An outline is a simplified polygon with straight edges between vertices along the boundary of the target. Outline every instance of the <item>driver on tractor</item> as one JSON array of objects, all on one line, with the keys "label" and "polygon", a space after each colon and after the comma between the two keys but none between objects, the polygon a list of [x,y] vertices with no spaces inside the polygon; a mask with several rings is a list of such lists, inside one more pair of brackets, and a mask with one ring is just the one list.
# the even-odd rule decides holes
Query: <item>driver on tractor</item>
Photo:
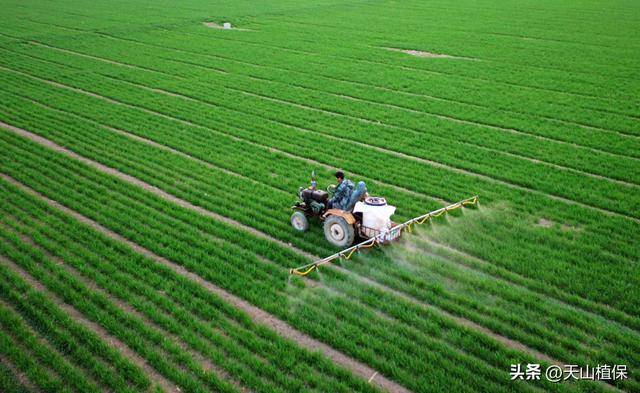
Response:
[{"label": "driver on tractor", "polygon": [[334,208],[343,210],[347,210],[352,193],[354,189],[354,183],[349,180],[344,178],[344,173],[341,171],[334,173],[338,183],[333,196],[328,202],[328,209]]}]

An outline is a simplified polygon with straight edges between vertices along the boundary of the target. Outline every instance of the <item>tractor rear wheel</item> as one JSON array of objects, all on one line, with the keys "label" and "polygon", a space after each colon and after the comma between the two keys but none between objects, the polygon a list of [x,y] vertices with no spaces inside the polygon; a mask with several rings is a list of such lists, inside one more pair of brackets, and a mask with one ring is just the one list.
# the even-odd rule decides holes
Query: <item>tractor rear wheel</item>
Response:
[{"label": "tractor rear wheel", "polygon": [[292,214],[291,219],[291,224],[294,229],[301,232],[304,232],[308,230],[309,224],[308,220],[306,216],[303,212],[299,211],[296,211]]},{"label": "tractor rear wheel", "polygon": [[355,237],[354,227],[346,222],[344,218],[332,215],[326,218],[324,224],[324,231],[327,241],[333,245],[342,248],[348,247],[353,244]]}]

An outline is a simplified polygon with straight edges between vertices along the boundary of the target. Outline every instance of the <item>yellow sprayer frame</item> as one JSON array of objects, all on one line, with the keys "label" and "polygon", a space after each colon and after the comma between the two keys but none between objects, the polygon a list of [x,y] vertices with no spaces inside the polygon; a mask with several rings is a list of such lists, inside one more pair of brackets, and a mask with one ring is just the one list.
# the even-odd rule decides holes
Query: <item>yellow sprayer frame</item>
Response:
[{"label": "yellow sprayer frame", "polygon": [[[356,252],[362,249],[371,247],[382,244],[384,238],[388,233],[388,231],[380,234],[332,255],[318,260],[306,265],[289,270],[290,274],[301,276],[305,276],[315,270],[320,266],[339,258],[349,259]],[[438,217],[450,211],[469,205],[475,205],[479,200],[477,195],[436,210],[414,218],[396,226],[390,229],[390,231],[401,231],[406,230],[411,232],[414,224],[422,224],[431,218]]]}]

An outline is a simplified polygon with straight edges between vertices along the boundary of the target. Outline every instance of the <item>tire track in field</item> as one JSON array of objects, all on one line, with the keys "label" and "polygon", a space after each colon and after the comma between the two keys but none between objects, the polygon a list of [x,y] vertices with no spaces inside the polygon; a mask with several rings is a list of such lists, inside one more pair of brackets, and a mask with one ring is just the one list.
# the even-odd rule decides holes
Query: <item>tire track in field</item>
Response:
[{"label": "tire track in field", "polygon": [[[32,238],[25,234],[16,232],[13,228],[8,229],[13,232],[26,244],[40,251],[51,261],[62,268],[68,274],[76,279],[92,291],[102,295],[117,308],[125,314],[130,314],[141,321],[145,325],[159,332],[181,348],[181,350],[193,357],[195,361],[199,363],[203,370],[214,373],[220,379],[228,382],[241,392],[245,392],[249,390],[206,357],[195,349],[191,347],[181,338],[170,332],[151,320],[133,306],[127,303],[104,288],[73,266],[65,262],[62,258],[52,254],[43,247],[35,242]],[[182,372],[192,372],[181,366]],[[164,298],[169,299],[165,294]]]},{"label": "tire track in field", "polygon": [[[122,180],[151,192],[170,202],[174,202],[185,208],[217,220],[218,215],[186,202],[140,180],[98,163],[81,156],[55,143],[30,132],[0,122],[0,126],[14,133],[46,147],[75,159],[101,172],[115,176]],[[419,307],[439,313],[453,321],[471,329],[475,329],[503,344],[517,350],[526,352],[532,356],[557,364],[561,363],[521,343],[505,337],[471,321],[454,315],[436,306],[424,303],[409,295],[381,284],[368,278],[340,267],[331,265],[331,267],[358,280],[363,283],[372,286],[408,301]],[[311,260],[317,260],[318,257],[284,243],[252,228],[249,228],[254,232],[260,233],[264,239],[275,242],[282,246],[286,247]],[[256,309],[283,324],[286,324],[243,300],[214,287],[226,295],[220,297],[231,299],[232,305],[236,301],[242,302],[242,306],[236,306],[240,308],[246,307]],[[37,193],[6,175],[0,175],[2,177],[32,194],[44,199],[49,203],[53,201]],[[68,208],[61,207],[59,208],[78,219],[83,218],[85,223],[94,223],[96,228],[109,230]],[[129,241],[110,231],[108,231],[131,246],[135,244],[137,252],[141,250],[149,253],[145,256],[162,258],[136,244]],[[186,269],[163,258],[163,263],[169,263],[168,267],[176,268],[186,272]],[[197,277],[203,283],[203,279],[189,272],[190,277]],[[243,224],[237,223],[241,226],[230,224],[242,229],[246,228]]]},{"label": "tire track in field", "polygon": [[[108,98],[100,96],[97,96],[97,98],[101,98],[106,100],[115,104],[119,104],[123,105],[128,106],[128,104],[124,104],[117,101],[114,101]],[[207,128],[192,123],[186,122],[186,125],[187,124],[193,126],[204,128]],[[303,255],[307,258],[315,259],[319,259],[318,258],[314,256],[310,256],[309,254]],[[95,95],[93,93],[87,92],[80,90],[82,93],[90,95]],[[169,116],[170,119],[181,122],[185,123],[184,121],[178,119],[170,118]],[[312,162],[320,165],[328,168],[326,165],[315,162]],[[290,155],[288,153],[284,153],[291,157],[296,158],[298,157]],[[158,115],[162,117],[167,117],[166,115],[158,114],[156,115]],[[580,298],[588,302],[592,303],[592,302],[586,299]],[[67,87],[66,88],[73,90],[75,90],[75,88]],[[145,111],[148,111],[142,108],[136,108]],[[55,81],[50,83],[56,85]],[[266,148],[270,151],[273,151],[269,148]],[[150,112],[155,114],[157,113],[154,112]],[[46,80],[42,80],[46,82],[48,81]],[[35,79],[41,79],[39,78],[35,77],[37,78]],[[304,253],[304,251],[300,252]]]},{"label": "tire track in field", "polygon": [[[610,216],[614,216],[640,223],[640,219],[617,212],[541,191],[512,183],[485,175],[462,169],[438,162],[416,157],[386,149],[338,137],[317,133],[325,137],[342,141],[361,147],[374,150],[401,158],[407,159],[460,174],[469,176],[517,190],[531,193],[569,204],[578,206]],[[302,160],[329,170],[334,169],[329,165],[264,145],[204,126],[141,107],[121,102],[98,94],[39,77],[23,72],[1,66],[0,69],[26,76],[54,86],[90,96],[94,98],[101,99],[113,104],[123,105],[129,108],[134,108],[158,116],[192,126],[200,127],[213,132],[221,134],[238,141],[262,148],[266,148],[269,152],[276,152],[297,160]],[[212,105],[195,99],[159,89],[138,85],[142,89],[146,89],[171,96],[178,96],[186,100],[196,101],[208,105]],[[402,187],[378,181],[373,182],[383,184],[391,188],[422,198],[426,195]],[[368,180],[369,178],[352,171],[356,175]],[[439,202],[445,202],[439,198],[429,196]],[[312,134],[314,131],[306,130]],[[125,83],[137,85],[130,82]]]},{"label": "tire track in field", "polygon": [[[29,194],[41,199],[52,207],[56,208],[78,220],[86,224],[110,237],[110,234],[102,231],[102,229],[110,232],[110,230],[72,210],[60,205],[56,202],[51,200],[10,177],[8,175],[0,174],[0,178],[2,178]],[[112,239],[124,242],[133,248],[137,252],[141,253],[146,256],[156,258],[155,254],[125,239],[122,241],[118,234],[113,234],[115,235]],[[450,343],[444,341],[440,341],[444,345],[451,348],[455,352],[480,361],[486,363],[483,359],[477,357],[476,355],[467,353]],[[362,306],[376,313],[381,317],[388,320],[395,320],[395,318],[388,316],[382,312],[366,305]],[[385,378],[376,371],[368,377],[368,381],[378,383],[378,379]],[[323,284],[318,283],[317,286],[322,286],[329,291],[334,291],[336,290]],[[157,257],[162,259],[162,264],[168,263],[172,264],[174,263],[166,260],[162,257]],[[491,336],[496,335],[487,330],[484,332]],[[176,269],[184,270],[180,265],[175,265]],[[272,264],[274,262],[267,260],[261,262]],[[496,368],[493,365],[487,364],[488,368]],[[504,344],[507,342],[496,340]],[[173,270],[174,266],[168,266]],[[366,379],[367,375],[361,376]],[[437,308],[433,310],[437,313]],[[346,296],[342,291],[339,292]],[[381,285],[380,288],[385,289]],[[471,328],[469,325],[465,327]],[[511,348],[516,350],[519,348]]]},{"label": "tire track in field", "polygon": [[[43,294],[72,319],[87,329],[95,333],[104,342],[117,349],[120,354],[128,359],[145,372],[151,381],[156,384],[166,392],[180,392],[177,386],[158,373],[142,358],[135,352],[118,339],[105,330],[102,326],[88,319],[80,312],[70,305],[66,303],[55,294],[47,289],[45,285],[41,283],[14,262],[0,254],[0,263],[19,275],[22,279],[34,289]],[[6,180],[5,175],[0,174]]]},{"label": "tire track in field", "polygon": [[[238,297],[229,293],[183,267],[148,250],[75,211],[70,209],[26,186],[5,174],[0,173],[0,177],[29,194],[45,202],[53,208],[59,210],[99,232],[114,240],[125,244],[136,252],[143,255],[168,268],[175,273],[192,281],[249,315],[256,324],[265,325],[282,336],[313,352],[318,351],[328,358],[362,378],[367,380],[376,373],[376,377],[373,381],[378,387],[393,393],[410,393],[404,387],[388,379],[366,365],[347,356],[329,346],[298,331],[274,316]],[[121,174],[124,178],[119,176],[117,171],[106,167],[109,172],[103,172],[101,164],[95,163],[64,148],[28,132],[23,131],[28,134],[18,134],[46,147],[80,161],[101,172],[115,176],[127,182],[128,175]],[[155,191],[155,186],[142,187],[159,196]],[[187,202],[186,209],[192,210]]]},{"label": "tire track in field", "polygon": [[[151,185],[132,176],[92,160],[86,158],[58,144],[31,132],[15,127],[0,121],[0,127],[5,129],[5,131],[14,133],[50,149],[68,156],[94,169],[106,174],[119,178],[125,182],[133,185],[153,193],[165,200],[185,208],[243,230],[257,237],[277,243],[279,246],[287,248],[291,246],[278,239],[273,238],[256,229],[229,218],[210,211],[174,196],[155,186]],[[301,251],[306,258],[314,258],[311,254]]]},{"label": "tire track in field", "polygon": [[[110,101],[110,102],[117,103],[119,102],[115,101],[114,101],[105,97],[102,97],[103,98]],[[82,92],[86,94],[93,95],[95,96],[94,93],[91,93],[80,90]],[[72,88],[67,86],[67,87],[73,90],[76,88]],[[53,82],[51,82],[55,85],[57,83]],[[159,115],[163,116],[167,116],[165,115],[159,114]],[[192,124],[190,124],[196,126],[198,125]],[[37,78],[35,79],[41,79],[39,78],[35,77]],[[167,93],[170,94],[174,94],[172,93]],[[101,96],[98,96],[99,99]],[[26,74],[24,75],[28,75],[30,74]],[[128,104],[124,104],[122,105],[126,105]],[[47,80],[42,80],[45,81]],[[141,109],[144,110],[146,109]],[[176,120],[178,119],[173,119]],[[138,109],[140,109],[139,107]]]},{"label": "tire track in field", "polygon": [[[26,373],[17,368],[14,364],[9,361],[9,359],[4,356],[0,352],[0,364],[6,367],[12,375],[26,392],[38,392],[39,390],[33,382],[29,378]],[[2,300],[0,300],[0,304],[7,308],[11,308]]]},{"label": "tire track in field", "polygon": [[[313,259],[319,259],[315,256],[311,256],[308,254],[307,254],[303,256]],[[590,302],[591,304],[591,301],[585,299],[583,300]],[[198,162],[203,162],[200,160],[198,160]],[[57,110],[57,109],[52,108],[52,109]],[[71,114],[74,116],[77,116],[75,115]],[[192,159],[194,158],[192,157],[191,157]],[[106,99],[109,100],[111,99]],[[117,103],[119,102],[114,102]],[[42,105],[44,104],[39,104]],[[300,251],[303,252],[305,251]],[[125,103],[124,105],[126,105]],[[79,115],[78,117],[80,117]],[[170,147],[169,149],[171,149]]]},{"label": "tire track in field", "polygon": [[[0,66],[0,70],[4,70],[26,76],[53,86],[86,95],[112,104],[126,107],[130,109],[138,110],[164,119],[176,122],[192,127],[203,129],[214,134],[221,135],[234,141],[252,146],[272,153],[276,153],[296,161],[302,161],[317,166],[321,167],[330,171],[334,171],[336,167],[312,159],[300,156],[266,145],[244,139],[235,135],[185,120],[177,118],[155,111],[123,102],[91,92],[32,75],[27,73]],[[373,179],[353,171],[349,172],[374,184],[380,184],[405,194],[408,194],[421,199],[427,198],[445,205],[450,203],[438,197],[424,193],[421,193],[392,184]],[[40,105],[45,106],[41,102],[33,101]],[[61,111],[55,108],[50,108],[54,110]]]},{"label": "tire track in field", "polygon": [[[591,173],[576,169],[536,159],[525,157],[518,154],[510,153],[464,142],[464,144],[469,145],[482,150],[497,152],[516,158],[539,164],[546,164],[556,168],[598,179],[605,180],[624,186],[636,188],[640,188],[640,185]],[[259,98],[299,107],[304,109],[318,111],[336,116],[342,116],[376,125],[381,125],[373,121],[339,113],[325,110],[271,97],[261,95],[244,91],[240,89],[235,89],[227,86],[228,89]],[[476,126],[483,126],[489,128],[523,135],[532,136],[542,140],[548,138],[531,134],[514,129],[509,129],[501,127],[454,118],[452,117],[428,113],[431,115],[439,118]],[[469,174],[473,173],[479,176],[486,176],[486,179],[491,179],[525,189],[535,191],[547,195],[553,195],[536,189],[520,185],[507,181],[446,164],[440,163],[441,165],[445,165],[444,169],[456,168]],[[178,94],[165,91],[107,76],[104,77],[129,84],[174,96],[190,99],[208,105],[209,104],[200,100]],[[414,161],[425,163],[433,166],[434,161],[384,148],[381,152],[394,155],[399,154]],[[332,93],[327,93],[332,95],[372,103],[377,105],[386,106],[418,113],[424,113],[416,110],[388,104],[383,104],[348,96],[337,95]],[[282,125],[299,130],[302,130],[324,136],[333,137],[326,134],[316,131],[294,126],[272,119],[270,120]],[[413,129],[392,125],[384,124],[384,126],[414,132],[421,133]],[[344,138],[338,140],[349,141],[365,147],[372,148],[377,147]],[[599,150],[571,143],[573,146],[599,151]],[[39,45],[58,50],[67,51],[64,49],[56,48],[45,44]],[[91,57],[97,60],[102,60],[114,63],[113,61],[95,57]],[[629,159],[638,159],[633,157],[622,156]],[[232,108],[229,110],[244,113]],[[555,195],[555,196],[569,200],[568,198]],[[578,202],[589,206],[593,206],[582,202]],[[621,213],[617,213],[623,216],[630,217]],[[597,208],[604,210],[610,210],[602,208]],[[280,83],[278,82],[269,81],[273,83]]]},{"label": "tire track in field", "polygon": [[[124,130],[114,128],[96,123],[113,132],[156,148],[161,149],[193,161],[197,163],[210,168],[224,170],[206,161],[152,140],[141,137]],[[490,262],[447,245],[430,240],[427,243],[437,247],[449,250],[466,259],[472,259],[484,265],[496,266]],[[490,275],[497,279],[529,291],[540,294],[540,293],[528,287],[502,277],[490,274],[490,273],[475,269],[468,265],[461,265],[470,269]],[[557,298],[558,304],[578,310],[599,318],[603,318],[608,321],[608,319],[585,308],[580,308],[565,301]],[[631,316],[606,304],[592,303],[602,308],[613,312],[620,313],[631,320]],[[530,281],[529,278],[523,276],[509,270],[509,274],[513,275],[524,281]],[[250,180],[261,187],[266,185],[250,178],[245,179]],[[280,193],[285,193],[285,191],[274,187],[273,190]],[[610,321],[628,329],[628,327],[615,321]],[[549,296],[554,297],[548,293],[544,293],[543,296]],[[345,273],[354,274],[345,269]],[[588,302],[592,302],[590,300],[582,299]],[[229,174],[236,174],[233,171]],[[242,174],[241,178],[245,178]]]},{"label": "tire track in field", "polygon": [[[640,161],[640,157],[629,156],[625,154],[612,152],[605,150],[559,139],[530,132],[488,124],[471,120],[460,119],[456,117],[425,111],[420,113],[427,115],[436,117],[442,120],[451,121],[478,127],[484,127],[494,129],[503,132],[513,133],[530,137],[552,143],[556,143],[571,146],[575,148],[587,149],[591,151],[616,157],[621,157]],[[103,33],[95,33],[101,36],[107,37],[111,39],[132,42],[144,46],[149,46],[172,50],[172,51],[188,53],[206,57],[216,58],[262,68],[271,68],[289,72],[301,73],[307,75],[311,74],[295,70],[273,66],[267,66],[217,55],[206,54],[159,46],[145,43],[130,39],[125,39]],[[595,129],[617,134],[631,138],[640,138],[640,135],[626,133],[616,130],[608,130],[592,126],[581,125],[580,123],[575,123],[576,125]],[[405,94],[422,96],[430,99],[447,101],[465,105],[476,106],[481,105],[467,103],[462,101],[413,93],[405,93]],[[323,78],[362,85],[369,87],[376,88],[377,86],[322,76]],[[64,51],[65,49],[60,48],[37,41],[37,45],[51,49]],[[529,113],[503,109],[501,111],[517,113],[521,113],[533,117],[546,118],[546,117]],[[178,59],[169,59],[163,58],[163,60],[175,61],[182,63],[186,63]],[[574,123],[565,120],[553,118],[548,118],[556,121]],[[391,92],[402,93],[392,89],[380,88]],[[220,72],[216,68],[204,67],[214,70]],[[105,59],[105,61],[114,62],[118,62],[113,60]],[[95,57],[95,61],[103,58]],[[174,77],[179,78],[177,75],[169,74]],[[483,107],[486,109],[493,109],[488,107]],[[241,72],[239,75],[244,76]],[[620,116],[626,115],[616,114]]]},{"label": "tire track in field", "polygon": [[[192,355],[205,371],[212,371],[221,379],[227,381],[236,387],[239,391],[246,392],[250,390],[243,386],[229,374],[206,357],[206,355],[198,349],[187,345],[186,341],[170,332],[165,328],[147,318],[146,316],[116,296],[111,294],[110,290],[101,286],[75,267],[68,264],[60,257],[53,255],[25,234],[20,233],[16,234],[21,240],[44,253],[50,260],[59,265],[93,291],[99,292],[123,311],[133,314],[143,321],[147,325],[163,332],[162,334],[169,337],[175,344],[180,346],[182,350]],[[236,342],[236,339],[231,338],[218,328],[207,326],[212,330],[224,336],[228,340],[236,345],[251,351],[245,344]],[[184,306],[161,291],[162,298],[191,314]],[[213,242],[219,243],[223,241],[210,234],[198,230],[203,237]],[[282,267],[258,255],[259,260],[282,269]],[[205,321],[199,316],[193,316],[199,323],[208,325],[211,321]],[[256,353],[251,354],[265,363],[272,362]],[[228,323],[238,326],[236,321],[226,316],[222,316]],[[106,275],[99,268],[91,267],[101,275]],[[10,181],[6,176],[0,173],[0,178]],[[194,333],[204,340],[207,339],[198,332]],[[265,378],[256,374],[257,379]],[[19,183],[10,182],[18,187]],[[286,374],[296,378],[292,373]],[[29,218],[33,220],[38,220],[34,217]],[[147,301],[154,302],[147,297]],[[183,368],[183,371],[192,372]],[[273,382],[267,379],[268,384]],[[26,225],[22,221],[20,225]],[[11,231],[16,232],[12,227]],[[144,285],[149,286],[145,281]]]},{"label": "tire track in field", "polygon": [[[615,133],[628,136],[640,137],[640,135],[636,134],[631,134],[618,130],[611,130],[600,127],[569,120],[565,120],[538,114],[509,109],[500,109],[505,112],[522,114],[542,119],[553,120],[581,127]],[[361,84],[369,87],[378,88],[403,94],[404,93],[420,96],[431,99],[451,102],[478,107],[494,109],[477,103],[471,103],[454,99],[439,97],[423,94],[403,92],[374,85],[343,80],[324,76],[319,77],[351,83]],[[185,32],[181,32],[181,34],[203,38],[212,39],[217,39],[236,43],[256,45],[262,47],[266,47],[266,45],[260,43],[250,42],[235,39],[231,37],[207,36],[200,34]],[[596,108],[579,106],[580,108],[591,111],[602,113],[606,113],[630,119],[637,119],[639,116],[616,112],[602,108]],[[294,70],[275,66],[260,65],[252,63],[248,63],[260,67],[271,68],[318,77],[318,75],[298,70]],[[133,42],[143,45],[150,45],[130,39],[126,39],[101,32],[93,31],[89,33],[118,40],[124,40]],[[610,101],[617,101],[608,97],[601,97],[586,95],[581,95],[587,98]],[[230,59],[222,56],[208,54],[207,56],[223,58],[230,61],[235,62],[247,63],[248,62]],[[579,94],[556,90],[550,90],[557,93],[582,96]],[[366,45],[362,47],[379,50],[383,47],[371,45]],[[454,76],[461,77],[460,75],[448,74],[442,74],[450,77]],[[176,31],[160,28],[160,29],[174,33]],[[531,89],[530,87],[519,85],[515,85],[524,88]],[[470,77],[462,76],[462,78],[471,79],[477,79]],[[557,104],[567,108],[566,104]],[[176,50],[176,49],[165,47],[165,49]],[[496,84],[505,82],[493,81]],[[481,81],[489,81],[480,78]],[[283,50],[287,48],[278,47]],[[199,55],[206,56],[204,53]]]},{"label": "tire track in field", "polygon": [[[503,186],[525,192],[528,192],[566,203],[575,205],[602,213],[611,216],[615,216],[628,219],[640,224],[640,219],[632,216],[591,205],[564,197],[513,183],[486,175],[423,158],[413,156],[403,153],[349,139],[326,134],[274,121],[288,128],[292,128],[302,132],[314,134],[341,142],[354,145],[362,148],[374,150],[382,153],[417,162],[448,171],[470,176],[489,182],[499,184]],[[209,106],[214,106],[206,102],[176,93],[171,92],[164,90],[141,85],[133,82],[122,81],[123,83],[137,86],[142,89],[186,100],[200,103]],[[165,117],[183,122],[189,125],[203,127],[209,130],[213,130],[208,127],[202,126],[153,111],[115,101],[128,106],[138,108],[153,114],[159,114]],[[304,160],[319,164],[326,168],[331,169],[331,167],[325,164],[318,163],[312,160],[296,156],[277,149],[273,150]],[[382,182],[377,182],[394,188],[397,187],[403,191],[415,194],[417,192],[401,187]],[[254,94],[237,90],[251,96],[255,96],[274,101],[281,101],[281,100]],[[302,106],[301,104],[291,103],[287,101],[282,101],[295,106]],[[323,110],[304,106],[306,108],[324,112]],[[73,87],[62,85],[62,86],[75,90]],[[90,93],[100,97],[107,98],[94,93]],[[363,178],[369,180],[366,176],[358,175]],[[273,149],[264,145],[258,145],[271,149]],[[81,92],[88,93],[86,91],[79,89]],[[239,138],[246,143],[250,142]],[[231,134],[224,134],[230,137]],[[0,65],[0,69],[5,68]],[[57,84],[57,82],[48,81]],[[439,202],[445,202],[440,199]]]},{"label": "tire track in field", "polygon": [[[486,361],[478,357],[474,354],[465,353],[465,352],[454,345],[449,343],[443,342],[443,345],[446,345],[457,353],[462,354],[466,357],[473,357],[484,363]],[[381,314],[381,312],[374,309],[367,305],[363,305],[363,307],[370,309],[378,314],[388,320],[396,319],[391,317],[385,314]],[[263,262],[280,269],[284,268],[280,265],[275,264],[275,263],[264,258],[258,258]],[[203,232],[202,235],[206,237],[212,236]],[[220,241],[216,238],[210,238],[214,241]],[[495,366],[488,365],[488,367],[495,369]],[[328,290],[332,290],[330,288],[326,287]],[[408,327],[412,330],[414,328]]]},{"label": "tire track in field", "polygon": [[[163,149],[197,162],[203,165],[214,169],[218,167],[210,163],[169,147],[147,139],[138,136],[125,131],[116,129],[91,120],[79,115],[72,114],[49,107],[36,101],[31,101],[38,105],[63,113],[86,120],[99,125],[109,130],[138,141],[149,144],[151,146]],[[273,188],[274,191],[281,192],[286,192],[283,190]],[[262,185],[264,184],[256,181],[256,184]],[[230,174],[235,175],[234,171],[229,173]],[[238,176],[245,178],[242,174]],[[225,169],[219,168],[223,170]]]}]

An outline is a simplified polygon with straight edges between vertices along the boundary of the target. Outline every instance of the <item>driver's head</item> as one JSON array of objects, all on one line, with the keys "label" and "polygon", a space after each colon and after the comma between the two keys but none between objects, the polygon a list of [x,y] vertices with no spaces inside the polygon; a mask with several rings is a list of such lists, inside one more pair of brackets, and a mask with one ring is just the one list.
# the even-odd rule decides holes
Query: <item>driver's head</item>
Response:
[{"label": "driver's head", "polygon": [[344,180],[344,173],[341,171],[337,171],[335,174],[336,179],[339,184]]}]

